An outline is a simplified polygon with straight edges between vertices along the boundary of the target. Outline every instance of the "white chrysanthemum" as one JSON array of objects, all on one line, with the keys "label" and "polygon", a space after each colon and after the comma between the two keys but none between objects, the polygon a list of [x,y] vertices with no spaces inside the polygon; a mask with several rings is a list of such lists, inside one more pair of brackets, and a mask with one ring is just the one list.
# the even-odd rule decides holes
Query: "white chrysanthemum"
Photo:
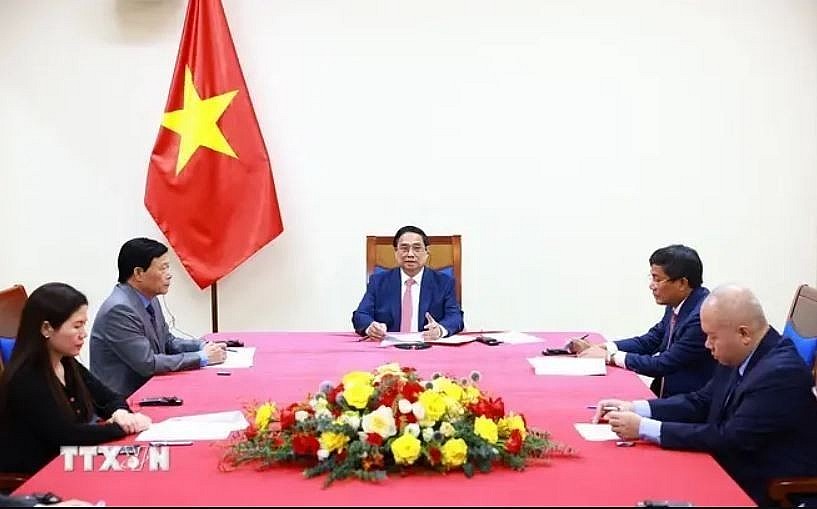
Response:
[{"label": "white chrysanthemum", "polygon": [[330,453],[328,450],[324,449],[318,449],[317,454],[317,458],[320,460],[324,460],[328,458]]},{"label": "white chrysanthemum", "polygon": [[449,438],[453,436],[455,432],[453,425],[449,421],[445,421],[441,423],[439,431],[444,437]]},{"label": "white chrysanthemum", "polygon": [[412,410],[412,404],[406,399],[400,399],[398,403],[398,408],[400,413],[405,414],[409,414]]},{"label": "white chrysanthemum", "polygon": [[422,421],[425,416],[425,409],[421,403],[418,401],[411,404],[411,409],[414,415],[418,421]]},{"label": "white chrysanthemum", "polygon": [[419,424],[415,423],[410,423],[405,426],[404,433],[407,433],[413,435],[416,439],[420,434],[421,430]]},{"label": "white chrysanthemum", "polygon": [[295,412],[295,420],[298,422],[302,422],[306,420],[309,416],[308,412],[304,410],[299,410]]},{"label": "white chrysanthemum", "polygon": [[332,415],[331,411],[326,408],[318,409],[315,413],[315,417],[318,418],[327,418],[331,419]]},{"label": "white chrysanthemum", "polygon": [[434,429],[430,427],[427,427],[422,429],[422,436],[424,441],[427,442],[431,441],[434,435]]},{"label": "white chrysanthemum", "polygon": [[347,424],[355,430],[356,430],[360,427],[361,421],[360,415],[354,411],[346,411],[341,415],[339,419],[341,423]]}]

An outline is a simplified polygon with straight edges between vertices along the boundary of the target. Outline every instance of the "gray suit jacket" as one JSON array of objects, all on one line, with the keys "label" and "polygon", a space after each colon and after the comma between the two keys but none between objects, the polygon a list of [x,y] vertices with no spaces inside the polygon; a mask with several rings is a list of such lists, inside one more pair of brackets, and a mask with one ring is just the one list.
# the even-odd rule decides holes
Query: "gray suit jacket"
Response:
[{"label": "gray suit jacket", "polygon": [[198,352],[202,347],[203,341],[180,339],[171,334],[163,315],[158,299],[154,298],[151,303],[155,311],[156,325],[155,329],[136,290],[127,284],[117,284],[112,293],[101,306],[93,324],[90,343],[90,360],[91,372],[110,388],[127,398],[153,375],[169,372],[200,367],[200,357]]}]

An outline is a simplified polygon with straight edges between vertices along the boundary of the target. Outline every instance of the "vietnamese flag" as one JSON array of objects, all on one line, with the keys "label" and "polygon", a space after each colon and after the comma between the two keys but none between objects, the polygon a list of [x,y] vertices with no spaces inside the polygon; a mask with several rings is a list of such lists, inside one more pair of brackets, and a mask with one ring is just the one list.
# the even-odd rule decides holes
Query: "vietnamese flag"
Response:
[{"label": "vietnamese flag", "polygon": [[149,165],[145,197],[145,205],[194,280],[202,290],[223,277],[282,232],[283,227],[268,155],[257,121],[220,0],[190,0],[188,6],[180,45],[167,103]]}]

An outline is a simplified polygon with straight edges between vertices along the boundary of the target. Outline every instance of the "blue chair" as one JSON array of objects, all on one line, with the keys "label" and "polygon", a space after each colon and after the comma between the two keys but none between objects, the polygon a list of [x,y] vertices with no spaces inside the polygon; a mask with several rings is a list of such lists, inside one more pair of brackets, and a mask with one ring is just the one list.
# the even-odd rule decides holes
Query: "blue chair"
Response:
[{"label": "blue chair", "polygon": [[11,353],[19,325],[23,307],[27,298],[27,294],[23,285],[15,285],[0,292],[0,357],[3,363],[8,363]]},{"label": "blue chair", "polygon": [[[431,268],[451,275],[455,280],[455,291],[458,302],[462,307],[461,239],[461,235],[453,235],[449,236],[429,236],[429,254],[427,266]],[[367,284],[371,275],[380,271],[391,269],[397,266],[394,248],[392,244],[393,236],[366,236],[367,270],[366,278]]]},{"label": "blue chair", "polygon": [[[817,289],[802,284],[795,294],[785,325],[783,336],[791,339],[801,356],[817,378],[817,362],[815,362],[815,351],[817,351]],[[783,507],[797,506],[799,502],[806,500],[813,501],[817,496],[817,477],[781,478],[770,482],[769,491],[770,498]]]}]

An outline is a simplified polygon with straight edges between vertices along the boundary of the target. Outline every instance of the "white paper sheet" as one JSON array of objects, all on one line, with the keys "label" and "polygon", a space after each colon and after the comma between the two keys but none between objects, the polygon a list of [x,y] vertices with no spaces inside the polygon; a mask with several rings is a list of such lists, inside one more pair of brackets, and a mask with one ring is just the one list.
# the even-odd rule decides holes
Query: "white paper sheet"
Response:
[{"label": "white paper sheet", "polygon": [[583,438],[588,441],[605,441],[620,440],[617,434],[613,432],[609,424],[576,423],[574,425],[576,429]]},{"label": "white paper sheet", "polygon": [[226,353],[226,358],[223,363],[217,364],[207,365],[206,368],[224,369],[241,368],[248,368],[253,366],[254,360],[255,347],[229,347]]},{"label": "white paper sheet", "polygon": [[421,332],[401,333],[394,333],[394,332],[386,335],[379,345],[379,347],[386,347],[401,344],[424,343],[424,340]]},{"label": "white paper sheet", "polygon": [[240,411],[222,412],[170,418],[160,422],[152,424],[150,428],[142,432],[136,437],[136,441],[170,441],[193,440],[224,440],[234,431],[238,431],[247,427],[248,423]]},{"label": "white paper sheet", "polygon": [[504,343],[511,344],[540,343],[544,342],[544,339],[529,334],[513,331],[508,332],[494,333],[487,333],[483,335],[486,337],[495,339]]},{"label": "white paper sheet", "polygon": [[606,375],[606,366],[604,358],[584,358],[553,356],[544,356],[540,357],[528,358],[529,363],[533,366],[536,375],[561,375],[576,376],[599,375]]}]

